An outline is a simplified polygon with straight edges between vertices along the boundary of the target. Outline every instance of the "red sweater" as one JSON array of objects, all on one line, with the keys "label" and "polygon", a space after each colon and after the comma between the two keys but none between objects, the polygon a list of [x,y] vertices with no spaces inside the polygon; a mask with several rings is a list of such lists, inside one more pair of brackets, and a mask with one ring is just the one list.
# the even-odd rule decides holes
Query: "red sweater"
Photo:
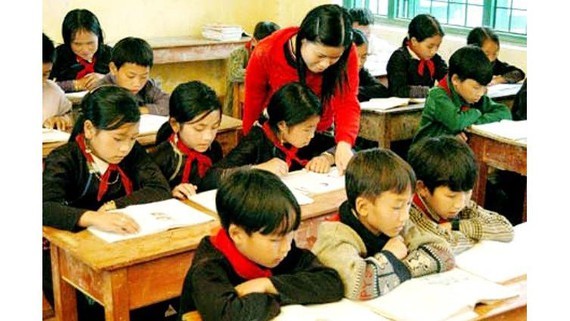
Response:
[{"label": "red sweater", "polygon": [[[243,121],[243,131],[247,134],[268,103],[272,94],[287,83],[299,80],[296,68],[290,65],[285,57],[284,46],[298,31],[299,27],[290,27],[275,32],[258,44],[252,54],[247,66],[245,82],[245,99]],[[352,44],[346,67],[348,81],[343,84],[342,92],[338,87],[332,98],[323,107],[323,114],[317,127],[317,131],[323,131],[329,128],[334,122],[335,128],[335,138],[336,142],[344,141],[354,145],[359,130],[360,108],[357,98],[358,84],[358,66],[356,49]],[[317,96],[321,97],[322,74],[313,73],[307,70],[306,77],[306,85],[313,90]]]}]

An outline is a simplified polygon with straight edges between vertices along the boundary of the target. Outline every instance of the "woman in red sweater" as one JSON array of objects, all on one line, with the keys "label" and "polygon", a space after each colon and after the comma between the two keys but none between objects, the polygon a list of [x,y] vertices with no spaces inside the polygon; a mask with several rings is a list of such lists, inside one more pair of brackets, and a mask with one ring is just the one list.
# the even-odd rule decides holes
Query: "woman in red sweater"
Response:
[{"label": "woman in red sweater", "polygon": [[358,65],[356,49],[352,44],[352,30],[350,17],[345,9],[337,5],[321,5],[311,10],[302,21],[301,26],[281,29],[258,43],[247,66],[245,82],[245,98],[243,122],[244,133],[247,134],[255,121],[259,118],[273,93],[286,83],[293,82],[300,82],[308,86],[322,100],[323,112],[316,131],[323,134],[330,129],[334,121],[334,139],[313,139],[311,144],[329,144],[332,148],[336,142],[335,163],[342,174],[352,155],[352,149],[359,130],[360,110],[357,98],[358,82]]}]

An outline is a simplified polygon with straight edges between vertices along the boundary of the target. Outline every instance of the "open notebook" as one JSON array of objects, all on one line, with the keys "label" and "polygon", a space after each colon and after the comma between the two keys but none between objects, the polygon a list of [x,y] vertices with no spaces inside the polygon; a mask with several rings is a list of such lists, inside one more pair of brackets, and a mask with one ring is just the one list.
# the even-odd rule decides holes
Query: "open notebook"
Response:
[{"label": "open notebook", "polygon": [[521,89],[522,85],[522,83],[516,83],[514,84],[498,84],[490,86],[487,87],[487,96],[494,99],[504,97],[514,96]]},{"label": "open notebook", "polygon": [[55,129],[52,129],[42,128],[42,142],[44,143],[59,142],[67,142],[69,139],[70,135],[71,134],[66,132]]},{"label": "open notebook", "polygon": [[477,317],[474,308],[477,303],[488,303],[493,301],[516,297],[519,293],[515,289],[492,282],[460,269],[456,268],[443,273],[434,274],[406,281],[387,294],[378,298],[362,302],[377,313],[387,318],[402,321],[432,321],[455,320],[471,320]]},{"label": "open notebook", "polygon": [[360,303],[349,300],[345,298],[339,301],[331,303],[310,305],[291,305],[283,306],[279,315],[271,321],[347,321],[351,320],[364,321],[387,321],[389,320],[373,312],[368,308]]},{"label": "open notebook", "polygon": [[109,243],[156,233],[168,230],[173,228],[200,224],[214,220],[214,218],[191,207],[175,199],[173,199],[145,204],[128,206],[122,209],[118,209],[113,212],[122,212],[134,219],[139,225],[140,228],[138,233],[124,235],[100,230],[92,226],[87,228],[90,232]]},{"label": "open notebook", "polygon": [[368,100],[370,101],[362,102],[360,104],[362,110],[385,110],[398,107],[406,106],[410,104],[421,103],[425,103],[425,98],[408,98],[392,97],[387,98],[375,98]]},{"label": "open notebook", "polygon": [[168,117],[164,116],[149,114],[143,114],[141,116],[139,128],[139,135],[152,134],[156,134],[159,129],[164,123],[168,121]]},{"label": "open notebook", "polygon": [[528,129],[527,120],[516,121],[510,120],[501,120],[501,121],[478,125],[471,125],[472,129],[474,129],[499,137],[521,142],[526,142],[528,133]]},{"label": "open notebook", "polygon": [[316,173],[303,169],[291,172],[287,176],[282,177],[282,181],[295,193],[297,191],[307,195],[313,195],[326,193],[344,188],[345,180],[344,176],[340,176],[336,167],[334,167],[327,173]]}]

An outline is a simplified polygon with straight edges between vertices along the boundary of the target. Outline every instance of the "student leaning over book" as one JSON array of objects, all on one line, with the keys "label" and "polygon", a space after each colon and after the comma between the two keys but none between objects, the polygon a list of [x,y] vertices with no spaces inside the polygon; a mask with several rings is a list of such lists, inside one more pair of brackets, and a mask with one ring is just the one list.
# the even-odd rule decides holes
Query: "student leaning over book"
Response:
[{"label": "student leaning over book", "polygon": [[466,141],[467,137],[463,131],[467,127],[473,124],[483,124],[511,118],[511,113],[506,105],[495,102],[486,95],[487,89],[486,85],[491,81],[493,74],[491,64],[483,51],[478,47],[470,45],[461,48],[454,52],[450,58],[448,75],[441,80],[438,85],[430,91],[427,97],[418,129],[413,140],[414,143],[425,136],[456,135]]},{"label": "student leaning over book", "polygon": [[475,157],[469,146],[459,138],[451,136],[441,136],[439,137],[427,137],[412,145],[408,154],[408,160],[417,175],[417,185],[410,214],[410,218],[420,229],[446,239],[452,247],[454,254],[462,252],[471,247],[480,240],[492,240],[506,242],[513,240],[513,227],[503,215],[483,209],[470,199],[477,175],[477,166]]},{"label": "student leaning over book", "polygon": [[[43,174],[43,225],[71,231],[78,231],[89,226],[95,226],[103,230],[122,234],[137,232],[138,225],[126,215],[108,211],[134,204],[145,203],[167,199],[170,195],[168,184],[159,169],[136,139],[140,117],[140,113],[134,96],[125,89],[114,86],[104,86],[86,95],[81,104],[82,112],[74,127],[68,143],[53,150],[46,159]],[[43,287],[46,298],[53,306],[53,298],[49,247],[44,246],[44,278]]]},{"label": "student leaning over book", "polygon": [[279,314],[281,306],[293,304],[307,304],[326,303],[340,300],[342,296],[342,283],[337,273],[333,269],[323,266],[309,250],[297,248],[293,238],[301,220],[301,209],[291,192],[277,176],[267,171],[255,169],[242,169],[233,173],[223,181],[216,195],[216,204],[222,227],[215,235],[204,237],[199,244],[191,266],[187,274],[183,285],[180,306],[181,314],[197,309],[203,321],[240,320],[269,320]]},{"label": "student leaning over book", "polygon": [[335,269],[343,279],[345,296],[350,299],[365,300],[384,295],[408,279],[449,270],[454,266],[454,259],[448,244],[443,238],[420,230],[408,219],[412,194],[415,186],[415,176],[410,166],[402,159],[390,150],[376,148],[358,152],[349,163],[346,173],[346,182],[347,200],[340,207],[338,216],[333,218],[331,222],[324,222],[319,226],[317,240],[312,250],[322,263]]}]

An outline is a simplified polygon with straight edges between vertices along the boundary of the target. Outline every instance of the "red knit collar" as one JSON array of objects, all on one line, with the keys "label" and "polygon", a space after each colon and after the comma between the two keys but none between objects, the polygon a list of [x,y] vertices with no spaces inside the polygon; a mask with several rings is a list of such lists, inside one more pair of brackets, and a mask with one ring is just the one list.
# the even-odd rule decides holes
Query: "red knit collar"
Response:
[{"label": "red knit collar", "polygon": [[299,164],[304,167],[308,162],[307,160],[299,159],[296,154],[298,150],[296,147],[292,146],[290,148],[286,148],[280,141],[277,137],[268,123],[269,122],[265,122],[262,127],[262,129],[265,135],[273,144],[276,147],[284,153],[286,158],[285,160],[288,166],[290,167],[293,159]]}]

